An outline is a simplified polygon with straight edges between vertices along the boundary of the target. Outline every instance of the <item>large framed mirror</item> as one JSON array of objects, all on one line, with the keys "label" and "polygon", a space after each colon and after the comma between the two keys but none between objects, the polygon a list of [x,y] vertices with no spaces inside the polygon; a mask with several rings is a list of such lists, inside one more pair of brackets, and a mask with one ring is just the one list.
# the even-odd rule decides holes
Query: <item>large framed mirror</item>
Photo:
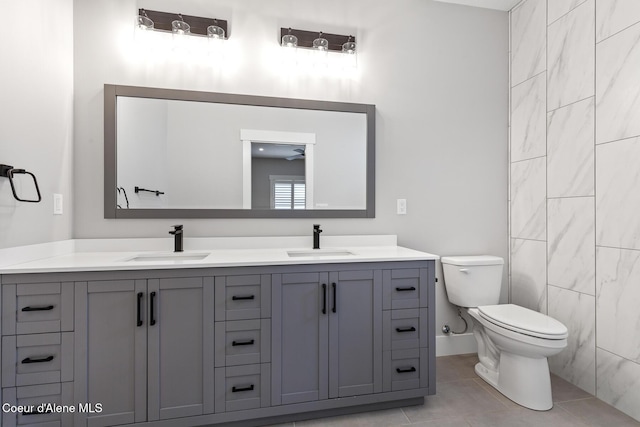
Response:
[{"label": "large framed mirror", "polygon": [[375,105],[370,105],[128,86],[104,85],[104,218],[375,218]]}]

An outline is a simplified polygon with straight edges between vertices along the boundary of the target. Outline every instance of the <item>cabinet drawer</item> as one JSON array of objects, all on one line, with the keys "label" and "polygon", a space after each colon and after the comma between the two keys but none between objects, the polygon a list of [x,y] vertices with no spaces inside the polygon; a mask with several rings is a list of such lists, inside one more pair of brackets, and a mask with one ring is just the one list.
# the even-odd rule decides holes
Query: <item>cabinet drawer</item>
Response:
[{"label": "cabinet drawer", "polygon": [[36,284],[3,285],[2,293],[2,335],[10,335],[67,331],[73,331],[73,283],[40,283]]},{"label": "cabinet drawer", "polygon": [[270,345],[271,341],[271,323],[270,319],[256,319],[251,320],[216,322],[215,327],[215,367],[265,363],[270,362],[271,349]]},{"label": "cabinet drawer", "polygon": [[385,351],[383,357],[383,391],[394,391],[410,389],[424,388],[428,387],[428,355],[427,348],[415,348],[417,349],[403,350]]},{"label": "cabinet drawer", "polygon": [[2,387],[11,387],[63,382],[68,381],[73,381],[73,332],[64,333],[37,334],[29,335],[5,336],[2,340]]},{"label": "cabinet drawer", "polygon": [[383,350],[394,350],[411,349],[428,346],[428,325],[427,308],[419,309],[389,310],[383,311]]},{"label": "cabinet drawer", "polygon": [[423,307],[427,307],[428,298],[427,291],[427,269],[393,269],[393,270],[383,270],[383,309],[407,309]]},{"label": "cabinet drawer", "polygon": [[232,367],[220,368],[215,368],[215,412],[224,412],[244,410],[270,406],[270,376],[271,364],[267,363],[263,364],[245,365]]},{"label": "cabinet drawer", "polygon": [[73,382],[9,388],[3,388],[3,401],[14,406],[29,406],[27,411],[16,413],[12,412],[2,413],[3,426],[8,427],[27,425],[31,426],[54,427],[62,427],[73,426],[73,414],[68,412],[60,412],[38,413],[38,406],[42,404],[47,404],[64,405],[68,406],[73,405]]},{"label": "cabinet drawer", "polygon": [[240,276],[227,276],[215,278],[215,321],[254,319],[266,318],[271,317],[271,275],[242,275]]}]

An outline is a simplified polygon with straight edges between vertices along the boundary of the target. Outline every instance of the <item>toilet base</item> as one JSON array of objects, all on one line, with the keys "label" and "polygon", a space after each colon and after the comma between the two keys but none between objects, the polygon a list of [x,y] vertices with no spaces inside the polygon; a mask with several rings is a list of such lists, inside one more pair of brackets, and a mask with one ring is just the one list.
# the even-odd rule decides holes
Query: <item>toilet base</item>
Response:
[{"label": "toilet base", "polygon": [[498,372],[487,368],[481,363],[476,364],[475,371],[480,377],[508,398],[518,404],[527,408],[540,411],[550,410],[553,406],[550,377],[547,358],[530,358],[501,351]]}]

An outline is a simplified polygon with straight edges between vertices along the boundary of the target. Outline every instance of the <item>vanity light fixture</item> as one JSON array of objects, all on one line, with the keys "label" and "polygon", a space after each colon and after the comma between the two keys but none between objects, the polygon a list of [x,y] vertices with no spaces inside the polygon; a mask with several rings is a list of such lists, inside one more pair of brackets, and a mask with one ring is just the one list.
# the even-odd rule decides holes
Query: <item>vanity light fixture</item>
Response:
[{"label": "vanity light fixture", "polygon": [[188,23],[184,21],[183,17],[179,12],[178,17],[180,19],[174,20],[172,22],[172,31],[174,35],[186,35],[190,34],[191,30],[190,31],[191,27]]},{"label": "vanity light fixture", "polygon": [[[290,28],[281,28],[280,33],[280,44],[284,47],[290,47],[307,48],[324,51],[333,52],[342,52],[352,54],[356,52],[356,38],[350,35],[342,35],[294,29]],[[347,49],[345,51],[345,44]]]},{"label": "vanity light fixture", "polygon": [[139,14],[137,18],[137,25],[138,29],[146,31],[147,30],[153,30],[154,28],[154,21],[149,18],[145,9],[140,9]]},{"label": "vanity light fixture", "polygon": [[294,35],[291,33],[292,29],[288,27],[288,34],[285,34],[281,39],[281,44],[283,47],[292,48],[296,48],[298,45],[298,38]]},{"label": "vanity light fixture", "polygon": [[187,15],[150,10],[142,8],[138,10],[137,24],[138,28],[172,33],[177,36],[181,35],[198,36],[220,39],[226,39],[229,37],[228,24],[226,20]]}]

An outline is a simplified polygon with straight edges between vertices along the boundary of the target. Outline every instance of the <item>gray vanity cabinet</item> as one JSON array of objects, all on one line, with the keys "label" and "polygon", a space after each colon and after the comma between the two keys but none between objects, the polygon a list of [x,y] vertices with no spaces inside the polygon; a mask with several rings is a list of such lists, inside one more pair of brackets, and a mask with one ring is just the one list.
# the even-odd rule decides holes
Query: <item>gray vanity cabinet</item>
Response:
[{"label": "gray vanity cabinet", "polygon": [[75,425],[92,427],[116,425],[200,415],[213,412],[213,278],[192,277],[140,280],[91,281],[76,283],[76,310],[75,399],[79,402],[103,403],[101,413],[77,413]]},{"label": "gray vanity cabinet", "polygon": [[282,405],[374,393],[382,390],[382,270],[348,270],[335,272],[310,272],[273,274],[272,349],[272,405]]}]

